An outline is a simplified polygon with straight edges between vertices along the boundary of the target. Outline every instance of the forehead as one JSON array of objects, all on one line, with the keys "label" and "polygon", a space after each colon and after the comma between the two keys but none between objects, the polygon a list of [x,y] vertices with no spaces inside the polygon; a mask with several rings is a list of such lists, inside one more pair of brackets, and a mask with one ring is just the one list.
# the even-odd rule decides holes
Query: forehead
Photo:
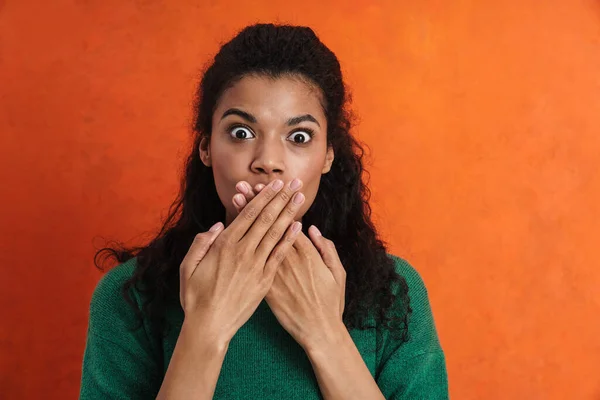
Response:
[{"label": "forehead", "polygon": [[261,75],[250,75],[244,77],[225,90],[221,96],[217,105],[216,114],[232,107],[239,107],[251,113],[256,113],[257,118],[262,114],[277,116],[281,115],[288,119],[291,114],[297,115],[310,113],[316,118],[325,119],[322,102],[322,94],[320,88],[298,77],[288,75],[275,78]]}]

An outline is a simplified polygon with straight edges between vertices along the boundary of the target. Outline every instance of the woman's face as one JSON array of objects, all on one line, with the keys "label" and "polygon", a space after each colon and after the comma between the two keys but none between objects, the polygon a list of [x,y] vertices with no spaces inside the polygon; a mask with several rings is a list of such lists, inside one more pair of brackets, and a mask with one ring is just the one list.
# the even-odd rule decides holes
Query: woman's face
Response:
[{"label": "woman's face", "polygon": [[319,187],[321,175],[329,172],[334,157],[333,150],[327,146],[327,123],[321,103],[321,90],[295,77],[270,78],[263,76],[246,76],[224,92],[220,98],[212,118],[212,129],[210,141],[203,140],[200,146],[200,155],[204,164],[212,168],[218,196],[226,209],[226,226],[238,215],[231,199],[237,192],[235,185],[240,181],[246,181],[253,187],[260,183],[267,184],[275,179],[282,179],[285,185],[296,177],[303,181],[301,192],[307,197],[295,219],[299,221],[313,203]]}]

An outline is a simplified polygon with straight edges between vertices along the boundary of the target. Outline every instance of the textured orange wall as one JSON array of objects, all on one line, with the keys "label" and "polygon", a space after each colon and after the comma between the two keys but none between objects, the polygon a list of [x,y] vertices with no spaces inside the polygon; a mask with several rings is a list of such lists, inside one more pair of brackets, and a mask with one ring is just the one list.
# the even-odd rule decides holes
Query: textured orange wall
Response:
[{"label": "textured orange wall", "polygon": [[408,259],[421,273],[428,287],[441,340],[447,355],[451,393],[453,399],[600,399],[600,329],[600,256],[598,250],[600,227],[600,3],[596,1],[432,1],[386,1],[373,5],[357,1],[252,1],[58,1],[1,0],[0,5],[0,221],[0,394],[7,399],[64,399],[77,397],[90,295],[101,274],[92,267],[92,256],[99,237],[142,240],[139,234],[156,229],[177,189],[177,177],[186,149],[192,97],[200,68],[225,40],[246,23],[271,20],[311,25],[342,60],[361,120],[357,134],[373,149],[372,182],[376,219],[393,252]]}]

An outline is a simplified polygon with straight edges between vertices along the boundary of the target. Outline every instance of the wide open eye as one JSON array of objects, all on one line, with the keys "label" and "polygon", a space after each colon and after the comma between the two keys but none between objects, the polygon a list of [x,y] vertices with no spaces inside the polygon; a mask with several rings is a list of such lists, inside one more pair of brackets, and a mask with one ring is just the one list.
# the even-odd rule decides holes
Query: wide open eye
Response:
[{"label": "wide open eye", "polygon": [[239,140],[243,140],[248,139],[256,137],[255,136],[249,128],[242,126],[235,126],[230,129],[230,135],[235,139]]},{"label": "wide open eye", "polygon": [[301,130],[293,132],[289,137],[291,141],[298,144],[302,144],[310,142],[312,139],[313,135],[312,131],[305,129],[306,130]]}]

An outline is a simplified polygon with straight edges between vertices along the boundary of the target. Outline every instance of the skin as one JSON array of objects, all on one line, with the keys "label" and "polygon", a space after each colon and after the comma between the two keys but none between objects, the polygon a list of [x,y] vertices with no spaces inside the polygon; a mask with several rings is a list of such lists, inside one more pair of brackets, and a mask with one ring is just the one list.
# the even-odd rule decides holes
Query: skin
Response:
[{"label": "skin", "polygon": [[[288,254],[276,272],[275,278],[265,299],[280,323],[296,340],[304,349],[308,356],[324,399],[383,399],[384,397],[372,376],[342,321],[344,306],[346,273],[333,242],[323,237],[318,228],[313,225],[308,230],[310,240],[300,232]],[[244,194],[247,204],[251,204],[256,195],[265,188],[261,184]],[[335,312],[335,304],[339,304],[339,313]],[[243,206],[238,208],[238,212],[242,212]],[[303,334],[302,327],[306,327]]]},{"label": "skin", "polygon": [[[327,122],[322,105],[320,90],[295,77],[283,77],[275,79],[259,76],[246,76],[222,94],[213,115],[211,138],[202,140],[199,150],[202,163],[212,168],[218,196],[226,209],[226,227],[237,216],[237,209],[232,199],[237,192],[235,185],[244,180],[253,187],[259,184],[265,185],[277,178],[287,182],[297,178],[303,182],[302,192],[306,200],[296,216],[299,221],[313,202],[319,187],[321,175],[329,172],[334,158],[333,148],[327,146]],[[248,114],[252,121],[237,114],[226,115],[227,110],[238,110]],[[311,116],[297,123],[288,124],[291,118]],[[309,129],[314,135],[311,140],[308,134]],[[239,140],[233,139],[239,135],[245,139]]]},{"label": "skin", "polygon": [[[213,129],[211,140],[203,139],[199,149],[203,163],[212,168],[218,195],[226,209],[226,221],[197,236],[180,268],[181,303],[185,313],[184,322],[158,398],[212,398],[220,370],[231,338],[255,310],[263,297],[281,324],[305,350],[310,360],[324,399],[382,399],[382,395],[342,321],[346,275],[333,242],[323,237],[315,225],[309,228],[307,237],[301,230],[301,219],[316,197],[321,175],[329,172],[334,155],[326,140],[327,129],[320,90],[302,80],[292,77],[274,79],[249,75],[224,92],[213,115]],[[274,190],[273,184],[278,181],[284,189]],[[293,141],[296,136],[304,138],[304,144]],[[242,136],[241,140],[234,140],[236,132]],[[312,140],[307,133],[309,129],[313,131]]]},{"label": "skin", "polygon": [[[289,200],[297,193],[277,179],[272,184],[261,191],[250,205],[225,229],[221,222],[214,225],[209,231],[196,235],[180,266],[180,300],[184,313],[184,321],[174,350],[157,398],[170,400],[194,398],[201,399],[212,399],[218,376],[231,338],[253,313],[271,286],[276,270],[290,248],[301,228],[299,222],[292,221],[301,204]],[[277,215],[277,218],[264,218],[269,215]]]}]

